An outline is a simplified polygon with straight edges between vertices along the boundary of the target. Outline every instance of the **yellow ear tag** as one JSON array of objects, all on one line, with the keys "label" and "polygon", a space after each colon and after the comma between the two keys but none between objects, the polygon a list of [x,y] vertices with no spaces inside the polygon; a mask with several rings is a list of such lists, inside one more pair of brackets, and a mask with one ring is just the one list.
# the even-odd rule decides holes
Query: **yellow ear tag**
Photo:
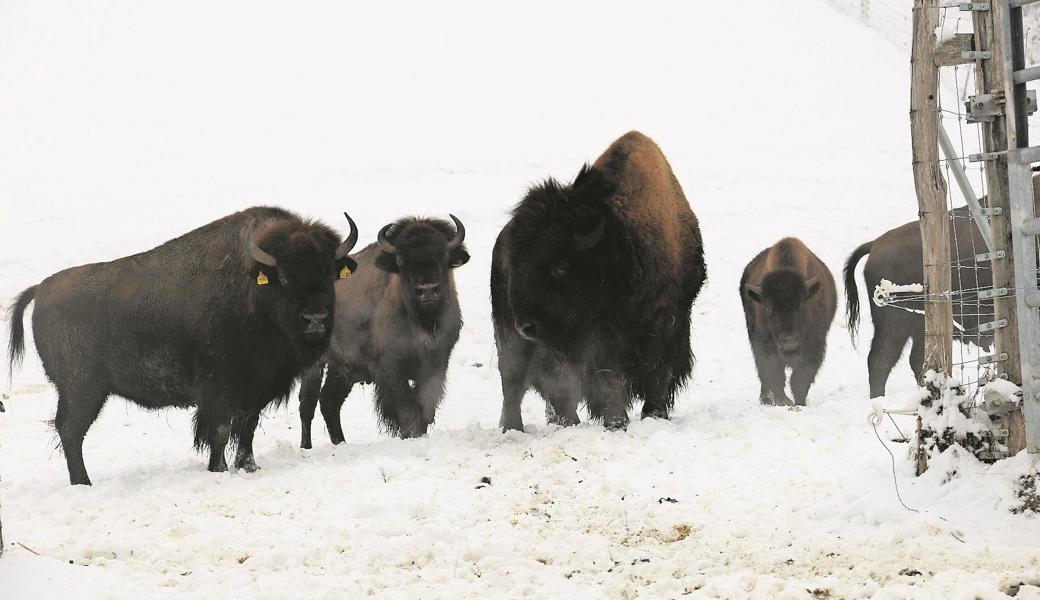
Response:
[{"label": "yellow ear tag", "polygon": [[351,271],[347,266],[343,267],[339,274],[339,279],[346,279],[351,275]]},{"label": "yellow ear tag", "polygon": [[258,285],[262,286],[269,284],[269,279],[263,271],[260,271],[258,275],[256,280]]}]

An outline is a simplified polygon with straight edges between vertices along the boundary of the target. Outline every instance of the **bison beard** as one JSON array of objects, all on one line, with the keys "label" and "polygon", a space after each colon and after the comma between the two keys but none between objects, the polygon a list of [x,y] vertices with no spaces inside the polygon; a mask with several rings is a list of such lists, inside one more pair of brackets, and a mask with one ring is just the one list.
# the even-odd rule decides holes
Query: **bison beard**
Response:
[{"label": "bison beard", "polygon": [[333,280],[342,269],[356,266],[347,254],[358,238],[352,220],[350,237],[341,244],[332,229],[277,208],[257,207],[225,217],[144,253],[106,263],[84,265],[59,272],[20,294],[12,311],[10,359],[12,365],[21,358],[24,348],[23,312],[34,298],[33,327],[37,349],[45,370],[58,392],[58,406],[54,421],[66,457],[71,484],[90,484],[81,451],[84,437],[110,395],[120,395],[148,409],[195,406],[195,447],[210,449],[209,470],[227,471],[224,452],[229,442],[237,444],[235,466],[250,471],[257,469],[251,444],[262,408],[286,398],[295,379],[326,350],[333,302]]},{"label": "bison beard", "polygon": [[327,357],[328,373],[322,386],[322,363],[305,373],[300,394],[301,426],[301,448],[312,447],[311,423],[318,403],[334,444],[345,441],[339,414],[343,403],[356,383],[375,383],[375,404],[382,423],[391,434],[407,438],[425,435],[443,395],[449,357],[458,338],[462,322],[452,271],[470,260],[464,245],[465,227],[453,216],[454,225],[442,220],[406,218],[386,226],[379,232],[378,241],[354,256],[362,267],[360,274],[336,285],[336,327]]},{"label": "bison beard", "polygon": [[677,391],[691,373],[693,357],[690,348],[690,310],[707,276],[698,222],[660,149],[648,137],[632,131],[613,143],[594,165],[584,167],[570,186],[550,180],[529,190],[498,237],[493,252],[491,278],[492,308],[503,393],[502,428],[523,430],[520,403],[526,390],[533,387],[545,398],[548,421],[564,425],[578,423],[577,404],[584,399],[591,417],[611,428],[625,428],[633,397],[643,398],[642,417],[668,417]]}]

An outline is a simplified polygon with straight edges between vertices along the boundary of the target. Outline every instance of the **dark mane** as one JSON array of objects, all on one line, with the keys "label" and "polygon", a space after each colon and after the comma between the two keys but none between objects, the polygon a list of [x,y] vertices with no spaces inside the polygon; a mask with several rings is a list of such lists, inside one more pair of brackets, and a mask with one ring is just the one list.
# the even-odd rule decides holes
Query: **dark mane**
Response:
[{"label": "dark mane", "polygon": [[515,223],[521,224],[526,228],[537,228],[543,226],[548,220],[554,220],[578,231],[593,228],[591,224],[607,210],[607,203],[618,189],[619,181],[604,170],[585,163],[570,184],[565,185],[551,177],[529,188],[524,198],[514,207],[512,214]]}]

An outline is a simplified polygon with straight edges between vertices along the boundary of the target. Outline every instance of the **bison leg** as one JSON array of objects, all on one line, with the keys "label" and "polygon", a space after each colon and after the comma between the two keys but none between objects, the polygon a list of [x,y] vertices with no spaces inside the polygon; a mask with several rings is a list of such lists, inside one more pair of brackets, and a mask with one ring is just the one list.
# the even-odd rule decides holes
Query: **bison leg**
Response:
[{"label": "bison leg", "polygon": [[444,394],[447,364],[432,367],[432,373],[421,381],[417,382],[417,396],[421,417],[419,425],[419,435],[425,435],[429,427],[435,420],[436,411]]},{"label": "bison leg", "polygon": [[83,459],[82,448],[85,435],[99,414],[107,398],[107,394],[102,391],[90,391],[63,389],[59,388],[58,404],[54,424],[60,438],[68,469],[71,485],[91,485]]},{"label": "bison leg", "polygon": [[883,319],[874,319],[876,329],[868,356],[868,372],[871,398],[884,396],[887,380],[891,371],[896,364],[910,335],[913,324],[894,323],[888,322]]},{"label": "bison leg", "polygon": [[341,416],[341,408],[352,389],[354,383],[341,375],[330,370],[319,395],[321,413],[326,424],[331,443],[338,445],[345,442],[345,436],[342,429]]},{"label": "bison leg", "polygon": [[522,340],[511,332],[496,332],[496,336],[503,401],[499,426],[505,431],[513,430],[524,431],[521,409],[522,400],[529,386],[527,377],[535,351],[535,346]]},{"label": "bison leg", "polygon": [[924,339],[923,331],[915,331],[912,337],[912,341],[911,350],[909,354],[909,358],[910,366],[915,376],[915,380],[920,384],[922,383],[924,362]]},{"label": "bison leg", "polygon": [[324,364],[320,362],[304,373],[301,379],[300,398],[301,440],[300,447],[306,449],[312,448],[312,441],[311,428],[321,389]]},{"label": "bison leg", "polygon": [[258,412],[236,419],[233,428],[233,435],[237,440],[237,444],[235,464],[236,469],[240,469],[250,473],[257,471],[259,468],[255,462],[253,450],[253,441],[255,433],[259,420],[259,409]]},{"label": "bison leg", "polygon": [[208,464],[208,471],[213,472],[224,472],[228,471],[228,467],[225,457],[225,451],[230,435],[231,426],[227,423],[223,423],[213,428],[210,434],[208,442],[210,453]]},{"label": "bison leg", "polygon": [[819,370],[822,361],[803,362],[794,368],[791,377],[791,386],[795,404],[799,406],[806,406],[807,396],[809,390]]},{"label": "bison leg", "polygon": [[754,344],[753,350],[756,366],[761,383],[760,400],[761,404],[786,405],[794,405],[793,401],[787,396],[785,388],[786,381],[785,366],[782,360],[775,352],[771,352],[759,344]]},{"label": "bison leg", "polygon": [[623,377],[615,370],[600,370],[592,374],[589,383],[586,399],[590,414],[594,418],[602,418],[605,428],[612,430],[621,430],[627,428],[629,421],[627,410],[630,399],[627,386]]},{"label": "bison leg", "polygon": [[546,415],[548,423],[563,426],[577,425],[580,421],[577,412],[577,407],[581,397],[581,388],[579,376],[575,369],[570,365],[561,361],[551,361],[547,358],[542,360],[541,369],[532,382],[537,391],[542,395],[546,403]]},{"label": "bison leg", "polygon": [[641,387],[644,399],[641,415],[641,419],[650,418],[668,419],[674,394],[673,383],[674,379],[670,370],[662,364],[658,369],[644,374]]},{"label": "bison leg", "polygon": [[422,428],[421,423],[422,417],[412,382],[394,377],[376,377],[375,400],[380,419],[390,434],[405,438],[419,437]]}]

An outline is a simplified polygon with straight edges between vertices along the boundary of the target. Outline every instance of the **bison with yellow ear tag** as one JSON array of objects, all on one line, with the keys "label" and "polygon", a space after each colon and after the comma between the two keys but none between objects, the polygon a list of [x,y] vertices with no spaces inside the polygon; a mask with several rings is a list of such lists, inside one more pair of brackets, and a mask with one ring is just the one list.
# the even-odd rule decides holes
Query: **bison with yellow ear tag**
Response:
[{"label": "bison with yellow ear tag", "polygon": [[20,294],[12,311],[10,358],[12,366],[24,352],[23,314],[29,303],[36,300],[32,318],[35,343],[47,375],[58,390],[58,404],[54,423],[66,458],[71,484],[90,484],[82,453],[84,437],[110,395],[119,395],[146,408],[195,407],[195,447],[209,450],[209,471],[227,471],[224,452],[229,440],[236,442],[235,467],[255,472],[252,442],[261,412],[268,404],[285,400],[296,379],[326,351],[333,325],[334,282],[342,269],[356,266],[349,254],[359,235],[349,215],[350,232],[345,242],[329,227],[278,208],[256,207],[227,216],[142,253],[108,262],[84,265],[60,271]]}]

